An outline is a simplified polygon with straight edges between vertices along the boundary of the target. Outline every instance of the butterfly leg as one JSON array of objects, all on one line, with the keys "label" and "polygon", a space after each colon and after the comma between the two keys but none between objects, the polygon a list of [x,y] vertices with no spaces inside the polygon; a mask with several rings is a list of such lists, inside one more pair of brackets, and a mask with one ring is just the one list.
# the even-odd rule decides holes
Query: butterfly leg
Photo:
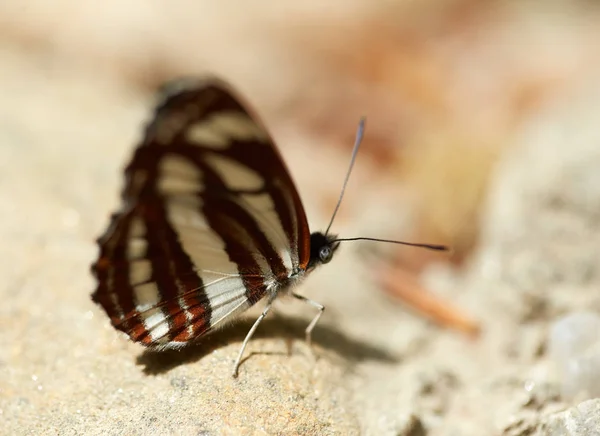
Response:
[{"label": "butterfly leg", "polygon": [[297,299],[302,301],[318,309],[319,311],[313,319],[308,326],[305,331],[306,337],[306,341],[309,346],[311,345],[312,333],[313,330],[323,313],[325,309],[323,305],[315,301],[309,299],[301,295],[293,293],[292,295]]},{"label": "butterfly leg", "polygon": [[272,300],[268,301],[268,302],[260,316],[256,320],[247,334],[244,340],[236,360],[235,362],[232,377],[236,378],[238,374],[238,370],[241,363],[242,357],[245,349],[247,345],[257,328],[261,322],[266,316],[270,310],[272,305]]}]

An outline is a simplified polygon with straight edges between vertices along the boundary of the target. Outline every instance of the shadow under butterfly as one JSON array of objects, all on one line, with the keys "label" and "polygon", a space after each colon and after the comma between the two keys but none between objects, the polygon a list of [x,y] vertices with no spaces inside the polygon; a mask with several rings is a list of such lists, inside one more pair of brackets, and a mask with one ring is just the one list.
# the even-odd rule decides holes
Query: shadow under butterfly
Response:
[{"label": "shadow under butterfly", "polygon": [[360,123],[349,168],[336,206],[326,231],[310,233],[302,202],[285,165],[266,129],[224,82],[212,79],[178,82],[166,87],[163,99],[125,171],[126,178],[121,209],[113,215],[108,229],[98,240],[100,254],[92,269],[98,283],[92,299],[104,308],[114,327],[126,333],[131,339],[155,350],[180,349],[226,323],[265,297],[265,308],[246,334],[233,367],[233,377],[237,376],[246,345],[270,310],[277,296],[286,293],[314,307],[318,313],[305,329],[306,339],[310,345],[312,331],[324,311],[324,306],[294,292],[296,285],[318,265],[329,263],[342,241],[365,240],[388,242],[445,251],[444,246],[365,238],[339,238],[329,232],[339,207],[363,135],[364,119]]},{"label": "shadow under butterfly", "polygon": [[[253,323],[253,319],[242,319],[224,329],[218,330],[209,335],[201,341],[197,341],[182,349],[161,351],[159,352],[148,349],[137,357],[137,364],[142,365],[144,373],[148,375],[154,375],[164,373],[180,365],[196,361],[211,353],[212,351],[233,341],[243,340]],[[385,348],[350,337],[332,326],[320,324],[313,334],[312,341],[351,362],[376,361],[387,363],[395,363],[402,360],[402,356],[398,354],[393,354]],[[266,318],[261,324],[261,328],[256,331],[254,338],[270,338],[275,337],[287,339],[296,338],[305,331],[306,323],[303,318],[277,316]],[[252,355],[247,353],[246,359],[242,359],[242,363]]]}]

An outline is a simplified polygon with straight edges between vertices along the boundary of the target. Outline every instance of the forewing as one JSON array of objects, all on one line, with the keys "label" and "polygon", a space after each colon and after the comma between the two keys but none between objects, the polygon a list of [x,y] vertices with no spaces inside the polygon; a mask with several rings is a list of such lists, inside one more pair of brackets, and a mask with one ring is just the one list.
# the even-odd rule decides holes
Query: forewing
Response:
[{"label": "forewing", "polygon": [[309,256],[309,232],[305,214],[296,189],[282,160],[262,124],[244,108],[223,83],[212,80],[192,84],[166,94],[126,170],[126,183],[121,211],[113,216],[109,228],[99,240],[100,256],[92,269],[99,282],[93,299],[102,305],[117,328],[127,333],[134,340],[149,346],[176,347],[205,333],[223,321],[246,309],[285,282],[292,275],[306,268]]}]

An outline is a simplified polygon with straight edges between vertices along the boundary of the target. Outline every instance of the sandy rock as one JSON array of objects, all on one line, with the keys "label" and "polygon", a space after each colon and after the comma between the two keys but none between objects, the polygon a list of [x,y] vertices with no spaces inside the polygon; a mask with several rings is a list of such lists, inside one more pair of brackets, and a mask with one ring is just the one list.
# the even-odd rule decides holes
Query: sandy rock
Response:
[{"label": "sandy rock", "polygon": [[583,402],[565,411],[551,415],[544,419],[541,425],[541,430],[542,434],[550,436],[595,436],[600,434],[600,398]]}]

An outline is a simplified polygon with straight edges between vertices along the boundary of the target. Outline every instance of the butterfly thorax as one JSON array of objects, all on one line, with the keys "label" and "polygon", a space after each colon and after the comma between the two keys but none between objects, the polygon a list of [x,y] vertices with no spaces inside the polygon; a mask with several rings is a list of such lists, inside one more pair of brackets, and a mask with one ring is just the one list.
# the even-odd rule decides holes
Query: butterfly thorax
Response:
[{"label": "butterfly thorax", "polygon": [[310,257],[306,269],[300,267],[296,269],[288,275],[284,277],[275,277],[266,284],[267,290],[271,298],[275,298],[280,292],[287,293],[302,281],[305,276],[318,266],[330,262],[340,243],[336,241],[336,235],[326,235],[320,232],[313,232],[310,238]]}]

